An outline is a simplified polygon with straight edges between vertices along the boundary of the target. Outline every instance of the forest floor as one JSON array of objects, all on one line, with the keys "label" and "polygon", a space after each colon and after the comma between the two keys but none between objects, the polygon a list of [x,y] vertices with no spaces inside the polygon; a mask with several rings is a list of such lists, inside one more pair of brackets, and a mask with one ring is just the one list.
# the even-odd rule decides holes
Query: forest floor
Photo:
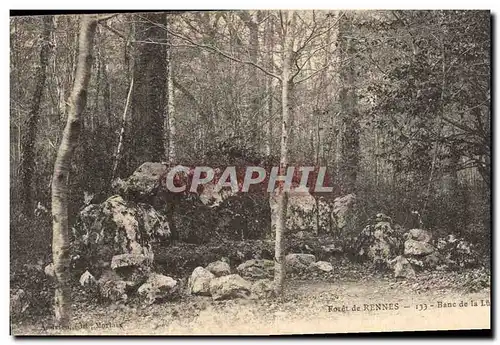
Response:
[{"label": "forest floor", "polygon": [[151,305],[123,305],[99,306],[86,303],[77,303],[74,308],[72,327],[69,331],[51,327],[49,322],[19,322],[11,325],[11,334],[16,335],[35,335],[40,334],[67,335],[189,335],[246,334],[250,335],[277,334],[334,333],[380,331],[459,329],[490,329],[490,290],[488,286],[471,292],[463,287],[463,282],[471,272],[434,272],[420,274],[415,281],[396,280],[386,275],[368,275],[362,279],[323,280],[319,279],[300,280],[292,279],[288,282],[284,296],[281,300],[267,300],[243,299],[223,301],[214,301],[209,297],[185,297],[177,301]]}]

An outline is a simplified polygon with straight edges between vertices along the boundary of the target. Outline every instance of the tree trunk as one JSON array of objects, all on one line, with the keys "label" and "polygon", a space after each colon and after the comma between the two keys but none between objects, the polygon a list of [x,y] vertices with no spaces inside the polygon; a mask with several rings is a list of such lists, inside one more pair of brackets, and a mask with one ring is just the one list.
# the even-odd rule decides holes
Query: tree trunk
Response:
[{"label": "tree trunk", "polygon": [[[265,137],[265,152],[267,156],[271,156],[273,149],[272,145],[273,133],[273,93],[274,89],[273,85],[274,79],[266,76],[265,90],[266,88],[265,94],[267,98],[265,109],[266,115],[265,122],[267,122]],[[272,73],[274,73],[274,54],[273,56],[274,42],[273,38],[274,32],[274,28],[273,21],[269,18],[267,27],[266,38],[266,47],[268,51],[267,62],[268,66],[268,70]]]},{"label": "tree trunk", "polygon": [[[295,14],[293,11],[283,12],[284,20],[283,45],[284,49],[283,54],[283,66],[281,86],[282,88],[282,122],[281,139],[280,162],[280,175],[286,174],[288,163],[288,148],[292,110],[290,105],[289,94],[293,87],[291,80],[291,69],[293,49],[293,38],[291,30],[294,26],[295,18]],[[284,250],[286,226],[286,218],[288,202],[288,192],[278,189],[277,192],[276,224],[275,253],[275,267],[274,286],[276,295],[281,297],[284,287],[286,268],[284,254]]]},{"label": "tree trunk", "polygon": [[87,101],[87,89],[89,82],[92,63],[92,45],[97,23],[95,16],[82,16],[81,18],[78,48],[78,56],[74,84],[68,102],[68,112],[67,121],[57,155],[54,170],[52,182],[52,203],[53,237],[52,247],[54,270],[56,280],[55,299],[55,318],[58,325],[65,327],[69,324],[70,318],[71,299],[69,267],[70,263],[68,217],[68,203],[70,166],[74,150],[77,146],[82,123],[81,117]]},{"label": "tree trunk", "polygon": [[[168,162],[172,164],[176,161],[176,149],[175,140],[176,132],[175,109],[174,96],[173,73],[172,51],[172,47],[170,44],[167,49],[166,58],[167,64],[166,69],[167,89],[167,93],[166,112],[164,128],[166,137],[165,140],[166,147],[165,150],[165,155]],[[167,18],[167,26],[169,24]]]},{"label": "tree trunk", "polygon": [[341,117],[343,126],[343,129],[340,149],[342,158],[341,167],[341,179],[344,193],[350,193],[355,192],[356,186],[357,175],[359,168],[359,137],[360,133],[359,114],[357,107],[357,103],[355,85],[355,66],[354,61],[355,51],[351,36],[353,33],[352,17],[346,17],[345,12],[339,22],[339,35],[341,51],[344,60],[349,59],[345,66],[341,66],[341,76],[342,88],[340,92]]},{"label": "tree trunk", "polygon": [[133,88],[134,81],[132,76],[126,100],[123,114],[122,119],[122,123],[120,131],[118,143],[112,172],[111,176],[111,182],[115,179],[118,166],[120,162],[121,158],[122,151],[125,132],[127,125],[127,113]]},{"label": "tree trunk", "polygon": [[40,114],[40,107],[46,82],[47,68],[49,62],[50,44],[50,35],[53,23],[51,16],[44,16],[42,20],[43,22],[43,30],[41,38],[41,46],[39,58],[40,63],[35,72],[35,88],[28,120],[27,123],[27,128],[21,141],[23,144],[22,156],[21,157],[20,175],[22,186],[22,193],[23,209],[24,215],[30,217],[33,213],[34,202],[32,193],[33,189],[32,181],[35,164],[35,155],[34,148]]},{"label": "tree trunk", "polygon": [[[132,94],[130,123],[134,131],[134,135],[126,136],[124,145],[126,150],[123,155],[126,166],[124,174],[128,174],[134,170],[141,164],[147,161],[158,162],[165,160],[165,145],[164,124],[167,95],[166,89],[166,45],[143,43],[135,43],[135,52],[133,76],[134,80],[134,90]],[[166,13],[149,13],[142,15],[148,20],[137,21],[135,31],[135,40],[143,42],[150,41],[162,42],[165,38],[165,30],[154,24],[158,23],[162,25],[166,24]]]}]

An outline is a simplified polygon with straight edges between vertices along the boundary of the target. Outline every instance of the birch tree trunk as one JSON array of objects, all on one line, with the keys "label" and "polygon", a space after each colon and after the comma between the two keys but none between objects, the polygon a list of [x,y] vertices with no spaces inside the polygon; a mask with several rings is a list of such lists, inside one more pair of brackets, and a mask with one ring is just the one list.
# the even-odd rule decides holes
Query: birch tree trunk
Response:
[{"label": "birch tree trunk", "polygon": [[41,46],[39,58],[40,63],[35,72],[35,87],[28,119],[27,124],[27,128],[23,136],[19,141],[23,143],[21,154],[20,176],[22,183],[22,191],[23,211],[25,216],[31,216],[34,210],[33,207],[34,205],[32,192],[33,188],[32,182],[35,163],[35,154],[34,149],[36,136],[38,129],[38,124],[40,116],[40,107],[46,82],[47,68],[49,62],[50,44],[50,36],[52,29],[52,16],[43,16],[43,31],[41,37]]},{"label": "birch tree trunk", "polygon": [[[267,123],[265,137],[265,152],[267,156],[271,156],[273,149],[272,144],[273,136],[273,93],[274,89],[273,85],[274,79],[267,76],[265,86],[265,92],[267,99],[265,108],[266,118]],[[273,56],[274,42],[273,38],[274,28],[273,21],[268,19],[268,23],[266,29],[266,48],[268,51],[267,62],[268,66],[268,70],[272,73],[274,73],[274,54]]]},{"label": "birch tree trunk", "polygon": [[68,212],[69,179],[71,162],[74,150],[77,146],[82,123],[81,117],[87,101],[87,89],[89,82],[92,63],[92,45],[97,23],[97,17],[83,15],[81,19],[78,46],[78,56],[74,84],[68,102],[68,117],[56,158],[52,182],[52,203],[53,237],[52,247],[54,270],[56,280],[55,299],[55,319],[57,324],[63,327],[68,326],[70,320],[71,304],[70,278],[69,269],[70,260],[69,245]]},{"label": "birch tree trunk", "polygon": [[[283,13],[284,20],[283,29],[283,65],[281,86],[282,88],[282,120],[281,139],[280,162],[280,175],[286,174],[288,163],[288,148],[291,118],[291,110],[289,95],[293,87],[291,80],[291,69],[293,49],[293,38],[291,30],[294,26],[295,18],[295,13],[292,11]],[[288,192],[278,189],[276,199],[277,203],[276,212],[276,224],[275,253],[275,267],[274,286],[276,295],[281,297],[284,287],[286,269],[284,253],[285,236],[286,228],[286,219],[288,200]]]},{"label": "birch tree trunk", "polygon": [[165,132],[167,135],[167,140],[164,141],[167,145],[166,152],[166,157],[168,162],[172,164],[176,161],[176,149],[175,140],[176,132],[175,109],[174,96],[173,73],[172,50],[172,46],[169,46],[166,54],[167,58],[167,65],[166,69],[167,75],[167,91],[166,114]]},{"label": "birch tree trunk", "polygon": [[122,123],[120,131],[118,143],[112,172],[112,176],[111,181],[115,179],[118,166],[120,162],[123,148],[123,142],[127,125],[127,114],[134,82],[133,75],[132,75],[130,84],[126,100],[123,114],[122,119]]}]

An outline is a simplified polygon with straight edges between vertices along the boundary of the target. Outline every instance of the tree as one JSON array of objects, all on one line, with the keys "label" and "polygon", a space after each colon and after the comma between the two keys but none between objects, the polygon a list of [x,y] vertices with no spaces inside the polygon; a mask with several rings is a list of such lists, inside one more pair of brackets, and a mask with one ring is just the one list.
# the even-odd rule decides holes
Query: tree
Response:
[{"label": "tree", "polygon": [[[290,125],[293,114],[293,109],[291,105],[289,97],[293,89],[293,83],[291,71],[292,58],[294,45],[293,28],[295,28],[296,16],[295,11],[282,12],[283,19],[282,34],[283,48],[281,86],[281,108],[282,106],[281,127],[280,174],[285,176],[288,166],[289,154],[288,150],[290,137]],[[278,189],[276,198],[277,206],[276,210],[277,216],[275,234],[275,271],[274,282],[276,295],[280,296],[283,291],[286,271],[284,251],[286,227],[286,220],[288,205],[288,192],[284,190]]]},{"label": "tree", "polygon": [[[176,147],[175,142],[176,132],[175,109],[173,73],[174,67],[172,56],[172,46],[170,43],[167,47],[166,58],[166,79],[167,83],[166,87],[167,91],[165,115],[164,132],[166,137],[165,140],[165,159],[172,165],[176,159]],[[167,28],[169,19],[167,16],[165,24]]]},{"label": "tree", "polygon": [[70,276],[69,267],[70,263],[69,242],[68,211],[68,201],[70,173],[70,167],[74,151],[78,144],[82,123],[82,113],[87,103],[87,90],[90,78],[92,62],[92,46],[97,24],[97,17],[93,15],[83,15],[81,18],[78,45],[78,57],[76,65],[75,79],[68,102],[68,111],[67,122],[65,126],[55,162],[52,183],[52,203],[53,237],[52,247],[54,271],[56,280],[55,299],[55,318],[57,323],[63,327],[67,326],[70,320],[71,304]]},{"label": "tree", "polygon": [[166,81],[167,73],[167,54],[165,32],[157,24],[165,25],[167,15],[163,13],[148,13],[135,16],[139,20],[135,23],[134,72],[133,70],[134,88],[132,93],[130,125],[135,131],[125,136],[124,153],[127,174],[146,161],[160,162],[165,160],[165,113],[168,93],[166,89],[168,85]]},{"label": "tree", "polygon": [[34,212],[33,203],[33,174],[35,166],[35,153],[34,149],[40,115],[40,110],[47,77],[47,67],[49,62],[50,46],[50,36],[52,29],[52,16],[44,16],[42,19],[42,34],[40,38],[41,45],[39,57],[39,63],[36,69],[35,76],[35,88],[32,100],[31,107],[27,123],[27,128],[21,140],[23,144],[22,149],[20,172],[20,178],[22,182],[23,196],[22,200],[24,204],[23,209],[25,216],[30,217]]},{"label": "tree", "polygon": [[360,131],[359,114],[357,106],[355,83],[355,51],[353,35],[353,16],[345,13],[341,14],[339,26],[339,44],[342,60],[348,60],[340,69],[341,88],[339,98],[341,110],[341,126],[340,153],[342,161],[340,172],[342,186],[345,193],[353,193],[356,189],[356,181],[359,168],[359,141]]}]

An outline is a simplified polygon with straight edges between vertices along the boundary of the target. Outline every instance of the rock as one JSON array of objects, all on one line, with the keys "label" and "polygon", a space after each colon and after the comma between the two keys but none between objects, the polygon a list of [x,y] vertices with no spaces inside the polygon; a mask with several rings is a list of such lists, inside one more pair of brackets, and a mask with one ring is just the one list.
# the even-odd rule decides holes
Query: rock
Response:
[{"label": "rock", "polygon": [[252,283],[251,290],[252,295],[258,298],[268,298],[272,296],[274,292],[274,288],[273,283],[271,280],[267,279],[260,279]]},{"label": "rock", "polygon": [[139,287],[138,292],[139,296],[143,297],[148,304],[154,303],[156,300],[165,298],[170,297],[177,291],[177,281],[170,277],[164,275],[153,273],[147,280],[144,284]]},{"label": "rock", "polygon": [[308,269],[312,271],[321,272],[329,272],[333,270],[333,267],[331,263],[323,261],[317,261],[319,262],[314,262],[309,265]]},{"label": "rock", "polygon": [[97,283],[96,279],[95,278],[89,271],[85,271],[81,276],[79,280],[80,284],[82,287],[87,288],[95,286]]},{"label": "rock", "polygon": [[10,311],[12,316],[18,316],[24,312],[29,306],[29,304],[27,301],[26,294],[24,290],[22,289],[18,289],[13,292],[11,290],[10,303]]},{"label": "rock", "polygon": [[368,260],[377,265],[385,266],[391,258],[400,254],[403,248],[402,243],[402,235],[393,229],[390,222],[386,220],[391,219],[383,214],[377,214],[374,224],[368,224],[356,238],[352,247],[355,255],[362,259]]},{"label": "rock", "polygon": [[122,183],[121,187],[120,194],[133,198],[135,200],[143,201],[145,199],[156,195],[158,190],[162,183],[162,178],[164,178],[168,172],[165,164],[154,162],[145,162],[138,168]]},{"label": "rock", "polygon": [[426,268],[434,269],[436,268],[443,263],[443,259],[440,254],[436,251],[422,258],[423,263]]},{"label": "rock", "polygon": [[203,185],[201,193],[199,194],[199,198],[202,203],[210,207],[217,207],[227,199],[232,196],[238,194],[230,188],[222,188],[221,190],[217,190],[217,185],[212,181]]},{"label": "rock", "polygon": [[120,301],[128,301],[128,293],[135,291],[137,287],[137,282],[129,281],[123,279],[114,271],[110,269],[105,269],[97,281],[97,289],[101,297],[107,300],[115,302]]},{"label": "rock", "polygon": [[332,214],[334,222],[334,227],[336,231],[341,232],[348,227],[348,225],[353,223],[355,215],[353,211],[356,201],[356,194],[347,194],[347,195],[340,197],[334,199]]},{"label": "rock", "polygon": [[218,277],[231,274],[231,269],[228,263],[226,262],[221,261],[217,261],[209,264],[206,268],[209,271],[217,277]]},{"label": "rock", "polygon": [[400,255],[390,261],[390,265],[391,264],[394,271],[394,277],[399,278],[397,277],[406,278],[414,278],[415,276],[415,272],[410,262],[404,257]]},{"label": "rock", "polygon": [[99,204],[93,204],[86,207],[80,212],[76,225],[72,228],[74,241],[71,243],[72,251],[78,259],[72,262],[75,271],[88,269],[93,272],[109,266],[113,256],[124,254],[144,255],[150,258],[152,254],[152,244],[164,240],[170,236],[170,228],[165,215],[156,211],[151,205],[129,202],[118,196],[114,196]]},{"label": "rock", "polygon": [[433,253],[436,249],[431,244],[424,242],[417,241],[410,239],[408,239],[404,244],[404,255],[417,256],[422,256],[427,255]]},{"label": "rock", "polygon": [[212,279],[210,283],[210,292],[214,300],[221,300],[237,298],[246,298],[250,296],[251,292],[251,283],[247,281],[240,276],[236,274],[232,274],[230,275],[224,276]]},{"label": "rock", "polygon": [[443,238],[439,238],[437,242],[437,247],[444,261],[452,267],[458,268],[469,267],[469,268],[477,266],[480,262],[479,255],[473,244],[461,238],[456,237],[454,234],[450,234]]},{"label": "rock", "polygon": [[53,263],[49,263],[44,269],[44,273],[49,277],[54,278],[55,276],[54,267]]},{"label": "rock", "polygon": [[237,267],[237,271],[242,277],[256,279],[272,278],[274,275],[274,261],[265,259],[253,259],[245,262],[241,264]]},{"label": "rock", "polygon": [[137,267],[146,266],[152,263],[153,259],[153,255],[150,255],[149,257],[142,254],[119,254],[121,255],[116,255],[112,257],[111,264],[111,269],[116,270],[120,268],[131,267]]},{"label": "rock", "polygon": [[[316,214],[315,210],[316,202],[314,198],[307,189],[302,189],[297,188],[294,192],[289,194],[289,200],[287,209],[286,226],[292,233],[300,231],[317,232]],[[277,201],[277,191],[275,191],[269,200],[271,209],[271,220],[272,228],[275,229],[276,217],[277,213],[276,211],[278,206]]]},{"label": "rock", "polygon": [[111,263],[111,269],[115,271],[123,280],[127,281],[132,282],[137,286],[145,282],[148,278],[151,273],[150,265],[151,265],[153,261],[153,257],[152,252],[147,256],[142,254],[122,254],[113,256]]},{"label": "rock", "polygon": [[311,264],[315,262],[316,260],[315,256],[311,254],[293,253],[291,254],[286,255],[285,259],[287,271],[294,272],[299,272],[303,271],[308,268]]},{"label": "rock", "polygon": [[429,231],[421,229],[412,229],[408,231],[408,239],[411,239],[416,241],[429,243],[432,239],[432,235]]},{"label": "rock", "polygon": [[202,267],[196,267],[193,271],[189,279],[188,284],[189,293],[196,295],[201,295],[210,296],[210,282],[215,278],[214,274]]}]

